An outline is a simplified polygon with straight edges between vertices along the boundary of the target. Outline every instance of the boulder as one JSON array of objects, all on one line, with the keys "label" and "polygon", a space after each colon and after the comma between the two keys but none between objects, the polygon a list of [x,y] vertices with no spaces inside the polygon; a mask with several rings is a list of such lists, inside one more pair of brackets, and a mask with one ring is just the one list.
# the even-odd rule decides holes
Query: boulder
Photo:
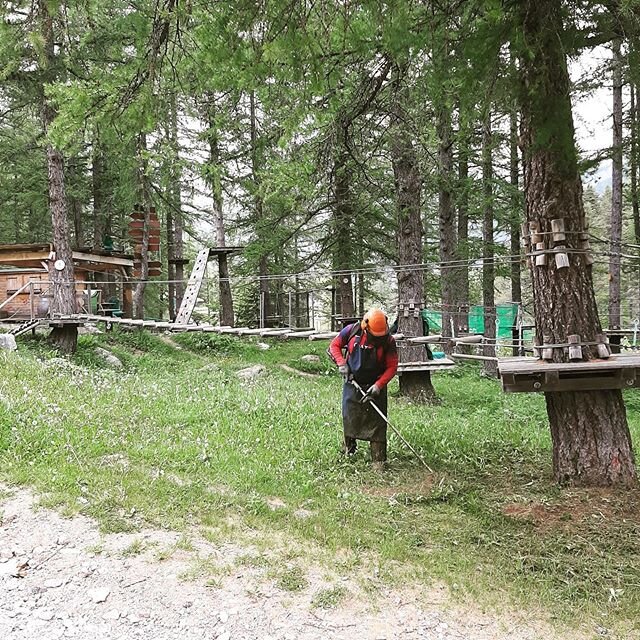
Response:
[{"label": "boulder", "polygon": [[95,326],[89,324],[85,324],[85,325],[78,327],[78,335],[98,335],[104,333]]},{"label": "boulder", "polygon": [[242,380],[248,381],[253,380],[263,374],[266,370],[265,366],[259,364],[238,371],[236,375]]},{"label": "boulder", "polygon": [[14,336],[10,334],[6,334],[2,333],[4,334],[0,334],[0,349],[8,351],[13,351],[17,350],[17,346],[16,341]]},{"label": "boulder", "polygon": [[95,353],[101,358],[109,365],[115,368],[122,368],[123,364],[117,357],[108,351],[100,347],[95,347]]}]

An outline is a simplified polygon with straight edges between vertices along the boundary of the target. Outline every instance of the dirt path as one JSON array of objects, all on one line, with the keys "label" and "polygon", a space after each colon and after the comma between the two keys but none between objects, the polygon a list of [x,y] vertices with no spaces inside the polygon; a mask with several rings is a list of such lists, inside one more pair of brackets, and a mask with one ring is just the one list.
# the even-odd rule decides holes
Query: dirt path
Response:
[{"label": "dirt path", "polygon": [[206,562],[209,568],[224,567],[248,550],[230,545],[218,546],[199,540],[188,550],[180,550],[180,534],[163,531],[146,531],[134,534],[100,534],[94,522],[85,517],[63,518],[53,511],[35,508],[34,499],[28,491],[17,489],[0,501],[0,638],[15,640],[51,640],[61,638],[120,640],[312,640],[343,639],[374,640],[414,639],[429,640],[527,640],[561,637],[545,625],[508,617],[489,617],[478,612],[446,606],[445,590],[430,588],[428,592],[410,594],[384,590],[374,603],[354,584],[344,581],[350,595],[334,609],[320,609],[311,605],[315,594],[323,587],[323,571],[310,571],[308,588],[294,594],[279,589],[260,569],[234,564],[231,574],[222,571],[218,580],[184,576],[193,570],[195,560]]}]

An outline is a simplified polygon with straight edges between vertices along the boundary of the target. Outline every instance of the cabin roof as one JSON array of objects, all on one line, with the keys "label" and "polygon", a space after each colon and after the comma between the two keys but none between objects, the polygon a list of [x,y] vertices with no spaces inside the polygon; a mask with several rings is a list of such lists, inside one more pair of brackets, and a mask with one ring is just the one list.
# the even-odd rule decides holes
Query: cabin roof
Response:
[{"label": "cabin roof", "polygon": [[[43,263],[52,258],[53,246],[49,243],[0,245],[0,266],[5,265],[20,268],[43,268]],[[123,253],[100,251],[88,248],[73,249],[73,260],[76,267],[89,271],[116,271],[122,268],[133,268],[133,256]]]}]

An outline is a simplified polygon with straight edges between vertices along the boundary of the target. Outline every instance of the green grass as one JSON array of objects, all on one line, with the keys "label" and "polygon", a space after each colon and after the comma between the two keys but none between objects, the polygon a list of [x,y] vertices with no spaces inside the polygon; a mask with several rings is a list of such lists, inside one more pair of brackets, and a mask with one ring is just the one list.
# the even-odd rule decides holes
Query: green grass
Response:
[{"label": "green grass", "polygon": [[[383,477],[371,472],[366,445],[349,462],[340,457],[340,379],[324,359],[325,343],[272,342],[269,351],[227,336],[184,334],[173,337],[181,350],[146,332],[117,332],[81,338],[78,354],[70,361],[55,357],[42,341],[22,341],[18,354],[0,354],[0,480],[29,485],[47,496],[43,504],[94,516],[105,531],[136,531],[148,525],[200,532],[210,541],[248,541],[257,551],[237,562],[291,568],[273,574],[279,586],[288,591],[305,590],[304,562],[321,562],[337,576],[359,576],[365,586],[375,565],[377,579],[389,585],[447,583],[458,597],[486,605],[543,608],[562,623],[613,628],[621,639],[631,635],[640,605],[640,519],[637,494],[557,489],[551,479],[551,444],[542,396],[524,394],[502,395],[498,382],[482,379],[473,365],[433,376],[442,403],[435,407],[413,405],[393,396],[390,401],[390,419],[436,471],[429,475],[393,435],[389,441],[390,469]],[[633,441],[640,433],[640,393],[631,390],[626,396]],[[255,363],[265,364],[267,372],[251,384],[237,379],[235,371]],[[111,370],[94,354],[97,346],[110,350],[123,360],[124,370]],[[335,606],[345,594],[329,590],[315,606]],[[312,380],[281,370],[283,364],[320,375]],[[306,363],[300,358],[310,352],[321,356],[321,363]]]},{"label": "green grass", "polygon": [[321,609],[332,609],[336,608],[341,604],[348,594],[348,592],[346,588],[342,586],[338,586],[334,587],[330,587],[320,590],[315,596],[312,602],[313,607]]}]

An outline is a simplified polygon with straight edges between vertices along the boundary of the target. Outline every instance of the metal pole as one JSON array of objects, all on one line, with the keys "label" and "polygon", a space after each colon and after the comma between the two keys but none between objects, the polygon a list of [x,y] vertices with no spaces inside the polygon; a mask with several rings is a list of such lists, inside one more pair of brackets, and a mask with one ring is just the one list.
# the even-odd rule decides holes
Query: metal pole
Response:
[{"label": "metal pole", "polygon": [[[433,473],[432,469],[402,435],[389,421],[387,417],[375,403],[373,400],[371,404],[380,416],[390,428],[425,467],[429,472]],[[362,388],[355,380],[351,379],[350,382],[365,398],[366,394]]]}]

